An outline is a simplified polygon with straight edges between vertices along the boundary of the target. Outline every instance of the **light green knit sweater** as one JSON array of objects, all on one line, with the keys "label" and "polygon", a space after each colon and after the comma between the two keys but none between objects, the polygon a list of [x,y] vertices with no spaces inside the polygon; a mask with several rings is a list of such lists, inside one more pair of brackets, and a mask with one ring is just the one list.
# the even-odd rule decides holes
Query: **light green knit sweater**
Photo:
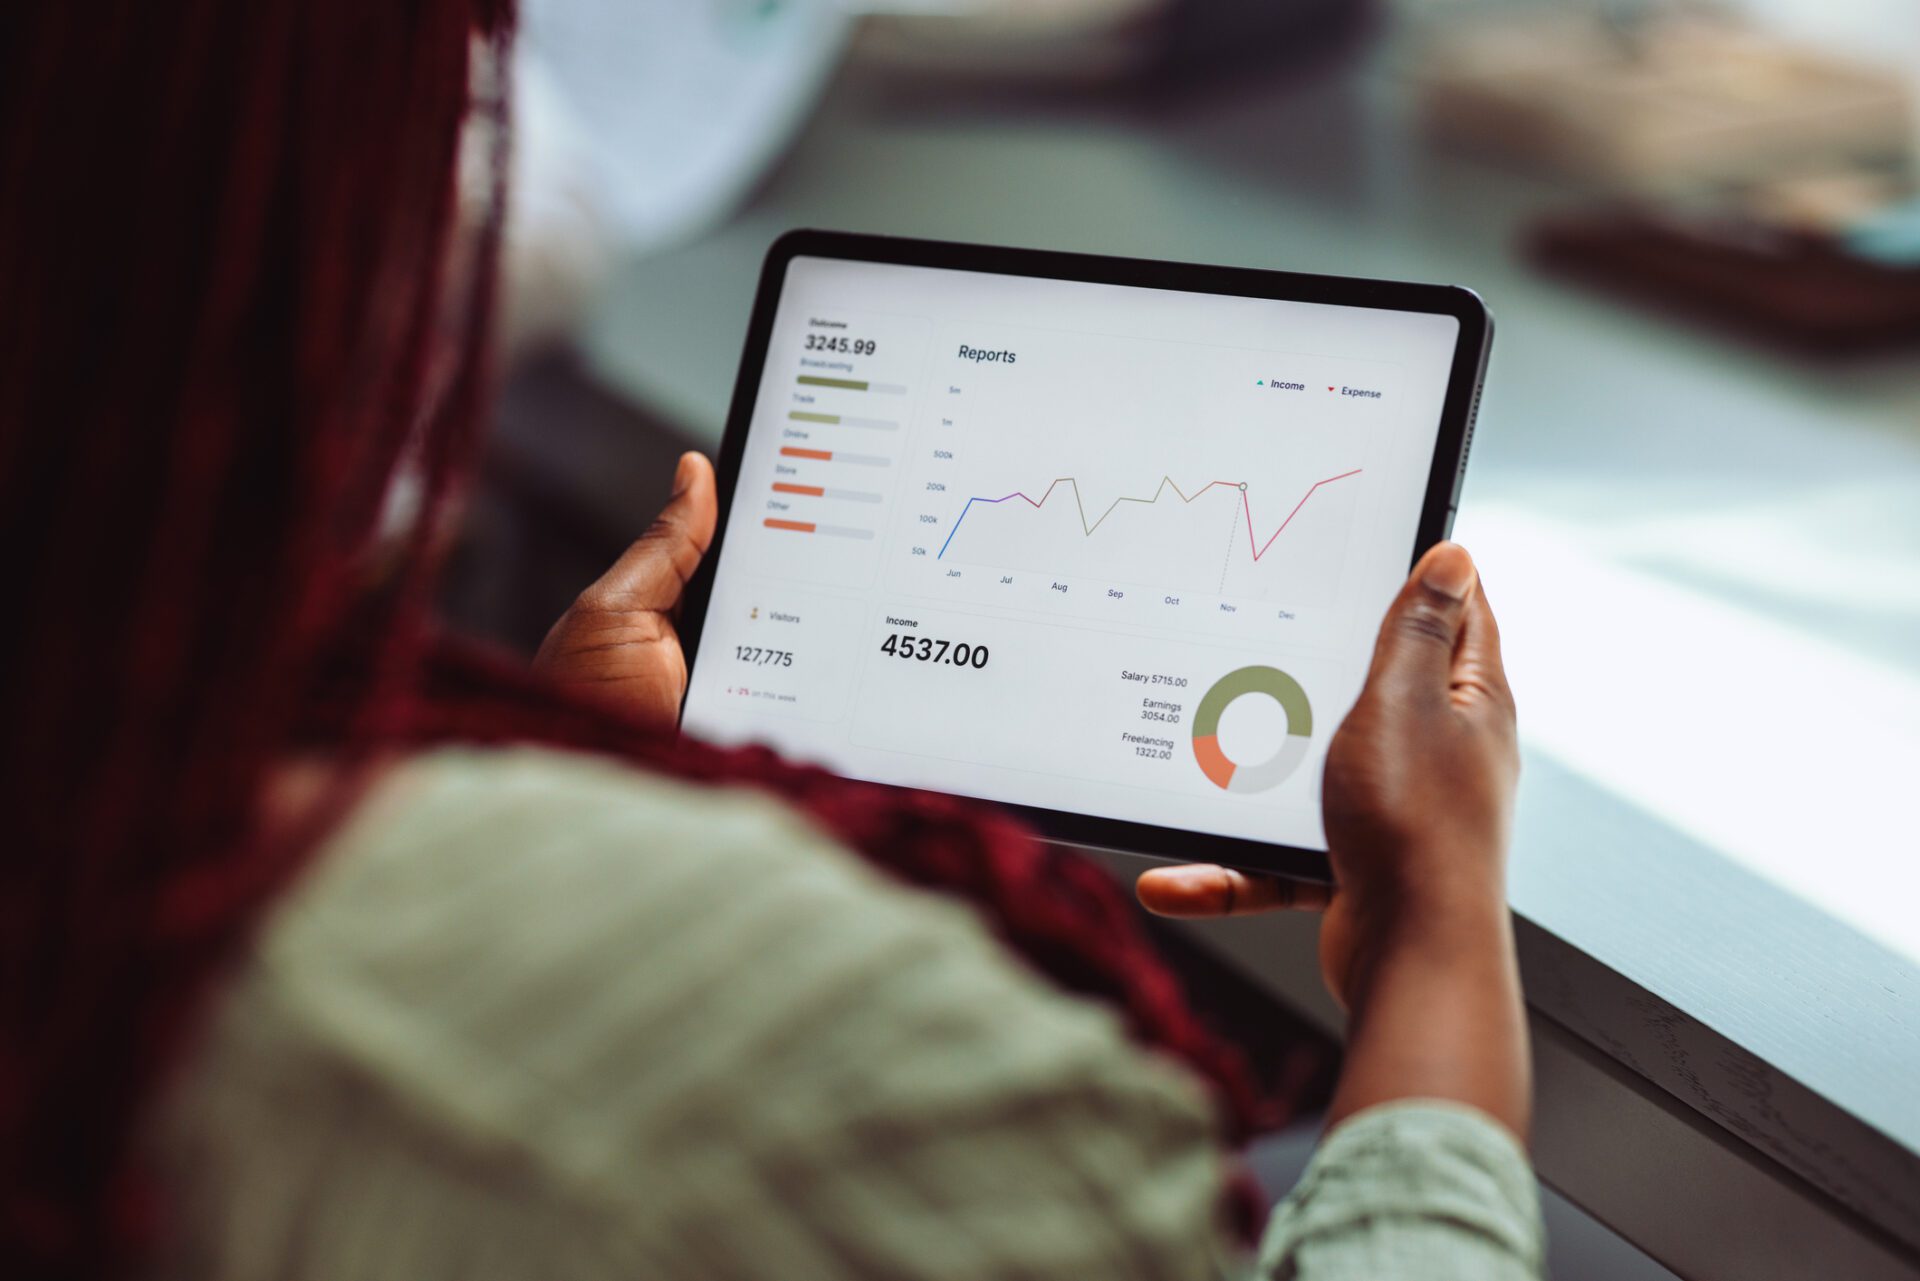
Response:
[{"label": "light green knit sweater", "polygon": [[1220,1218],[1226,1162],[1204,1095],[1180,1067],[1135,1048],[1106,1011],[1055,993],[1008,956],[966,908],[890,883],[768,799],[651,780],[591,759],[549,752],[444,750],[404,764],[363,805],[269,924],[150,1135],[174,1225],[155,1271],[165,1281],[408,1281],[601,1278],[1039,1278],[1263,1276],[1321,1281],[1520,1281],[1540,1274],[1541,1240],[1533,1182],[1518,1146],[1487,1119],[1460,1109],[1406,1104],[1353,1118],[1327,1141],[1298,1191],[1278,1210],[1258,1261],[1237,1254]]}]

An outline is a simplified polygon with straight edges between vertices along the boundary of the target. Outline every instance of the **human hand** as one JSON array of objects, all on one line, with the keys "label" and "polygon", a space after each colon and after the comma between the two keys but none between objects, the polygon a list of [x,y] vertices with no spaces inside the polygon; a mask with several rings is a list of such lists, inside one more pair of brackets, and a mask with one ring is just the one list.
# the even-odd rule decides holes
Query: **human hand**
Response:
[{"label": "human hand", "polygon": [[687,664],[673,623],[686,586],[713,538],[717,517],[717,490],[712,464],[698,452],[682,455],[675,473],[672,498],[649,528],[600,579],[585,589],[551,629],[535,658],[534,665],[561,683],[588,688],[640,720],[660,725],[675,723],[687,683]]},{"label": "human hand", "polygon": [[1156,913],[1193,917],[1325,905],[1319,948],[1328,986],[1350,1011],[1347,1054],[1328,1123],[1393,1099],[1449,1099],[1483,1110],[1524,1140],[1529,1128],[1531,1097],[1525,1021],[1504,887],[1505,857],[1519,767],[1514,704],[1501,661],[1497,628],[1472,562],[1463,549],[1445,542],[1425,555],[1386,614],[1363,692],[1329,746],[1322,798],[1334,892],[1214,867],[1157,868],[1139,878],[1140,901]]},{"label": "human hand", "polygon": [[1329,987],[1344,1003],[1352,998],[1360,963],[1410,931],[1434,931],[1458,921],[1476,928],[1496,925],[1504,909],[1505,853],[1518,769],[1514,705],[1502,666],[1497,628],[1471,558],[1456,544],[1442,543],[1422,558],[1383,620],[1366,686],[1329,746],[1323,789],[1323,812],[1337,890],[1206,865],[1155,869],[1140,876],[1137,894],[1148,909],[1169,916],[1210,917],[1290,908],[1327,909],[1320,950]]}]

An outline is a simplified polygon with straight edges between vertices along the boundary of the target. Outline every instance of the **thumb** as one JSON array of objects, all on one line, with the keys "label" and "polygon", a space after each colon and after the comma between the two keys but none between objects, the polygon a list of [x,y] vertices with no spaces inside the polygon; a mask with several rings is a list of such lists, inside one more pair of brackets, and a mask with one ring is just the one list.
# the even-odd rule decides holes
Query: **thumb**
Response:
[{"label": "thumb", "polygon": [[1477,582],[1466,609],[1452,664],[1451,685],[1456,702],[1483,697],[1504,708],[1509,719],[1513,716],[1514,698],[1504,669],[1499,628],[1488,600],[1483,582]]},{"label": "thumb", "polygon": [[1453,542],[1440,542],[1423,556],[1388,610],[1381,627],[1368,680],[1368,688],[1395,699],[1436,700],[1444,698],[1449,690],[1454,652],[1464,629],[1478,573],[1467,551]]},{"label": "thumb", "polygon": [[672,498],[644,533],[587,593],[606,608],[669,611],[677,606],[685,587],[712,541],[717,521],[717,489],[712,463],[696,451],[682,455],[676,468]]}]

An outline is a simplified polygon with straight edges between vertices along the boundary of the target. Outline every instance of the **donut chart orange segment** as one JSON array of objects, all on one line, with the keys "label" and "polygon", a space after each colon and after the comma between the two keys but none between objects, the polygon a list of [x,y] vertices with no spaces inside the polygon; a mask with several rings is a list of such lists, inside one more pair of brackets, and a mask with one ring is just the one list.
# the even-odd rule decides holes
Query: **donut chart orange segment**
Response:
[{"label": "donut chart orange segment", "polygon": [[1204,775],[1220,789],[1227,789],[1237,766],[1219,748],[1217,735],[1194,736],[1192,743],[1196,759]]}]

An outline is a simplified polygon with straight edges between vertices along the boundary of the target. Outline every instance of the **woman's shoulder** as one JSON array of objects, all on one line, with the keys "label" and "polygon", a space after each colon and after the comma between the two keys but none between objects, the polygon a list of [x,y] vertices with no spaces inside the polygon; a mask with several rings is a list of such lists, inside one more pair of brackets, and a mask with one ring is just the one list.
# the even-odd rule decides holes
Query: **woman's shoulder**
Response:
[{"label": "woman's shoulder", "polygon": [[749,788],[694,786],[591,754],[535,747],[446,747],[413,756],[387,769],[320,851],[307,878],[286,903],[274,933],[294,942],[347,914],[408,912],[422,929],[496,928],[503,910],[513,933],[564,930],[574,910],[556,916],[535,909],[548,906],[576,909],[586,902],[631,918],[657,918],[663,928],[690,921],[676,897],[694,895],[737,877],[819,878],[832,846],[799,813]]},{"label": "woman's shoulder", "polygon": [[970,907],[897,881],[814,826],[802,812],[753,787],[699,785],[647,772],[608,758],[541,748],[445,748],[411,758],[390,770],[334,835],[275,915],[257,951],[257,967],[285,982],[351,983],[411,1000],[445,986],[484,987],[505,1001],[538,987],[544,1004],[574,976],[584,985],[561,1004],[580,1018],[601,1003],[630,1023],[656,998],[743,971],[758,974],[752,990],[769,994],[852,983],[897,984],[937,957],[951,964],[929,966],[946,983],[1011,984],[1052,994],[1002,948]]},{"label": "woman's shoulder", "polygon": [[[751,788],[699,786],[647,773],[606,758],[538,748],[447,749],[412,758],[391,769],[316,857],[315,865],[274,916],[256,952],[255,970],[291,1001],[310,989],[405,1005],[412,1025],[443,1025],[480,1046],[525,1057],[538,1054],[511,1025],[570,1024],[572,1038],[645,1027],[648,1036],[721,1024],[737,1028],[771,1025],[860,987],[871,1000],[921,979],[951,989],[1039,987],[999,946],[968,907],[900,885],[811,825],[803,814]],[[841,1027],[873,1021],[874,1006],[838,1010]],[[725,1008],[684,998],[695,991],[728,1002]]]},{"label": "woman's shoulder", "polygon": [[[371,1126],[452,1167],[531,1167],[554,1196],[618,1203],[621,1228],[722,1211],[725,1200],[770,1195],[767,1211],[829,1221],[882,1182],[916,1178],[923,1234],[972,1203],[1003,1220],[1046,1211],[1048,1178],[1070,1199],[1108,1186],[1117,1231],[1127,1196],[1158,1196],[1161,1216],[1181,1207],[1195,1217],[1160,1224],[1170,1250],[1203,1243],[1220,1179],[1213,1118],[1201,1089],[1180,1070],[1135,1050],[1110,1012],[1053,992],[1001,947],[969,908],[895,883],[772,799],[750,791],[692,787],[589,757],[539,750],[440,750],[397,766],[344,825],[268,925],[243,973],[222,1001],[174,1133],[241,1135],[215,1167],[238,1171],[264,1146],[331,1146]],[[297,1090],[303,1110],[242,1118],[235,1110]],[[671,1177],[644,1154],[672,1153]],[[1098,1151],[1107,1168],[1091,1179],[1086,1167]],[[1011,1163],[1023,1183],[1002,1185]]]}]

